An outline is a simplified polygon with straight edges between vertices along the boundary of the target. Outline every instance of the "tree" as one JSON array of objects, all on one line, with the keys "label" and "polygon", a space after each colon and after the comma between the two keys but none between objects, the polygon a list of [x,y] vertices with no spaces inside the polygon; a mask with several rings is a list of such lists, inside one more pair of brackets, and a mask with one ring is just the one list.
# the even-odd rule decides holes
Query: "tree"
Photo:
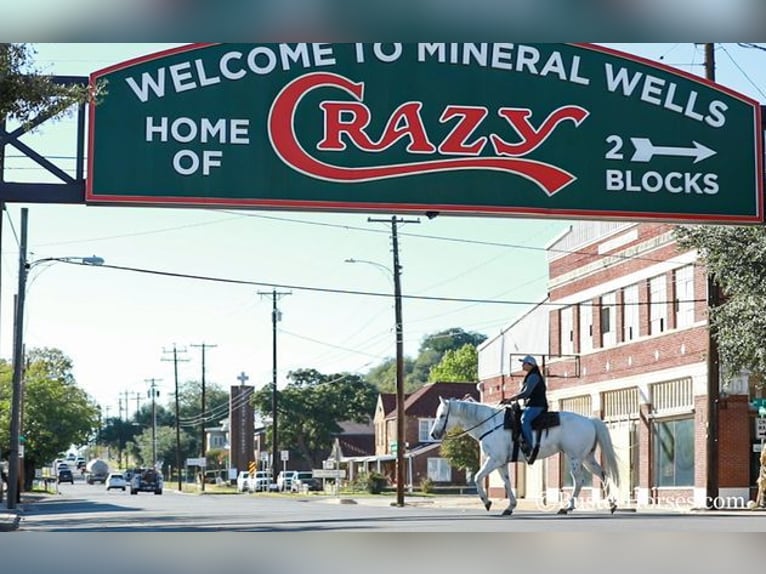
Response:
[{"label": "tree", "polygon": [[446,434],[442,442],[441,449],[441,453],[448,461],[452,467],[465,470],[473,474],[478,470],[480,462],[480,450],[479,443],[467,434],[463,434],[463,429],[456,427],[452,427]]},{"label": "tree", "polygon": [[[15,119],[23,124],[38,116],[54,117],[77,103],[83,102],[99,94],[90,94],[87,86],[56,84],[50,76],[42,74],[33,64],[34,50],[28,44],[18,43],[1,43],[0,48],[0,119],[0,124],[6,119]],[[103,87],[99,86],[98,91],[103,93]]]},{"label": "tree", "polygon": [[675,233],[681,247],[698,249],[701,258],[723,293],[722,302],[711,310],[711,319],[725,377],[730,377],[739,374],[740,369],[749,369],[762,382],[766,374],[766,348],[763,343],[766,338],[766,262],[766,231],[763,227],[677,226]]},{"label": "tree", "polygon": [[418,357],[415,361],[412,374],[408,378],[408,385],[419,388],[430,380],[430,373],[432,368],[441,361],[446,352],[459,349],[467,345],[475,347],[482,343],[487,337],[483,334],[472,332],[467,332],[461,328],[455,327],[426,336],[421,343]]},{"label": "tree", "polygon": [[453,349],[458,349],[467,344],[478,346],[487,339],[486,335],[474,332],[466,332],[461,328],[455,327],[426,336],[423,340],[420,347],[420,353],[429,350],[433,350],[442,355],[447,351]]},{"label": "tree", "polygon": [[[175,428],[170,426],[159,426],[155,429],[156,443],[156,455],[158,464],[164,468],[175,465],[176,457],[176,441]],[[153,452],[152,443],[152,429],[148,428],[135,437],[136,450],[135,455],[144,466],[150,466],[152,463],[152,456]],[[182,460],[183,460],[194,453],[189,453],[189,446],[191,438],[188,433],[181,432],[181,444]]]},{"label": "tree", "polygon": [[[338,423],[346,421],[369,422],[373,414],[379,390],[359,375],[346,373],[325,375],[313,369],[303,369],[288,373],[289,383],[278,395],[278,423],[280,448],[294,451],[309,464],[318,468],[332,448],[333,438],[341,429]],[[272,389],[268,386],[255,391],[252,399],[255,410],[266,418],[271,415]]]},{"label": "tree", "polygon": [[440,362],[432,367],[429,376],[429,382],[457,382],[478,381],[478,353],[476,347],[471,344],[467,344],[456,350],[448,350],[443,356]]},{"label": "tree", "polygon": [[[24,458],[25,488],[30,488],[35,468],[44,466],[54,460],[60,452],[65,451],[73,444],[84,444],[94,435],[99,425],[99,409],[94,400],[83,390],[77,386],[72,373],[72,362],[59,349],[31,349],[27,356],[27,366],[24,373],[24,404],[21,434],[24,438]],[[3,446],[3,456],[8,457],[12,367],[3,360],[0,364],[0,442]]]},{"label": "tree", "polygon": [[[396,358],[388,358],[381,364],[373,368],[366,374],[365,378],[368,382],[376,387],[380,393],[396,393]],[[414,361],[406,356],[403,361],[405,380],[405,393],[409,393],[415,391],[421,385],[413,384],[408,384],[408,375],[412,373]]]}]

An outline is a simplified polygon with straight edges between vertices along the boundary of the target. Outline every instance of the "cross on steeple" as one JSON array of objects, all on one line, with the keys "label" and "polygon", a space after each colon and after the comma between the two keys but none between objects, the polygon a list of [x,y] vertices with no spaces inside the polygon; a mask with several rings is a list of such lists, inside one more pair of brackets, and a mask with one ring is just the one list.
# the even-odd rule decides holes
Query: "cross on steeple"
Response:
[{"label": "cross on steeple", "polygon": [[249,376],[246,375],[244,371],[237,376],[237,378],[240,382],[240,385],[244,385],[247,380],[249,380]]}]

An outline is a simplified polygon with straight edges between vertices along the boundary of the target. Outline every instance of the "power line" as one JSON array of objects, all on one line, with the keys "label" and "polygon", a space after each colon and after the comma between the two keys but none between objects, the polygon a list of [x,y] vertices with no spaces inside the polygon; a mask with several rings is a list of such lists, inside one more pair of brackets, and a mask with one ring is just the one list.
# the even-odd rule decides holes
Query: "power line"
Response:
[{"label": "power line", "polygon": [[[389,298],[395,297],[389,293],[317,287],[302,285],[279,284],[267,282],[252,281],[200,275],[171,272],[126,266],[113,265],[105,263],[97,267],[101,269],[107,269],[176,278],[241,285],[267,287],[275,289],[286,289],[324,293]],[[538,304],[537,301],[491,299],[460,297],[448,297],[401,294],[402,299],[438,302],[471,303],[506,305],[525,305]],[[542,305],[548,306],[561,307],[565,304],[549,302]],[[681,302],[692,302],[703,301],[697,299],[685,299]],[[630,303],[636,305],[644,305],[648,302]],[[78,265],[74,262],[61,261],[65,263]],[[581,304],[599,305],[599,303],[586,303]],[[669,303],[674,301],[664,301]]]}]

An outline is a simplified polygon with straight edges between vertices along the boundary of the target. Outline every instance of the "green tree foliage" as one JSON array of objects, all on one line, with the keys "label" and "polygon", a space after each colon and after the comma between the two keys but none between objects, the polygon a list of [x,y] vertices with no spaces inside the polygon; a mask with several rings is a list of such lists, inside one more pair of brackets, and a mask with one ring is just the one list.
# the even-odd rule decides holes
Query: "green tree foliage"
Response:
[{"label": "green tree foliage", "polygon": [[486,335],[474,332],[467,332],[460,328],[451,328],[425,337],[420,347],[420,352],[431,350],[436,351],[440,356],[449,350],[459,349],[466,345],[478,346],[487,339]]},{"label": "green tree foliage", "polygon": [[[51,77],[40,72],[33,63],[35,52],[28,44],[18,43],[13,44],[3,43],[0,47],[0,123],[6,118],[24,123],[38,116],[54,117],[77,103],[87,101],[91,96],[87,86],[68,86],[54,83]],[[99,91],[103,94],[103,86],[99,86]]]},{"label": "green tree foliage", "polygon": [[110,417],[105,423],[101,430],[98,434],[97,443],[119,451],[125,451],[130,444],[134,442],[135,437],[141,432],[141,428],[136,422],[125,421],[117,417]]},{"label": "green tree foliage", "polygon": [[742,369],[749,369],[763,380],[766,370],[766,312],[766,231],[763,227],[679,226],[676,230],[676,236],[683,247],[696,248],[723,293],[722,303],[713,309],[711,316],[725,377],[736,375]]},{"label": "green tree foliage", "polygon": [[[73,444],[83,444],[93,437],[99,425],[99,409],[93,399],[83,390],[77,386],[72,373],[72,362],[59,349],[31,349],[27,356],[27,367],[24,374],[24,392],[21,434],[24,438],[24,454],[25,475],[28,479],[34,476],[34,469],[51,463],[61,451],[65,451]],[[3,446],[3,457],[7,457],[9,440],[12,368],[6,361],[0,361],[0,442]]]},{"label": "green tree foliage", "polygon": [[432,367],[430,372],[429,379],[430,382],[469,382],[478,380],[478,355],[476,347],[471,344],[467,344],[459,349],[451,349],[445,352],[440,362]]},{"label": "green tree foliage", "polygon": [[463,433],[463,430],[458,427],[452,427],[446,434],[443,440],[441,448],[441,453],[448,461],[453,468],[462,469],[474,473],[478,470],[480,461],[480,452],[479,443],[468,435]]},{"label": "green tree foliage", "polygon": [[[279,448],[292,451],[314,467],[319,467],[332,448],[333,438],[341,429],[338,423],[346,421],[368,422],[373,415],[378,393],[378,389],[358,375],[345,373],[337,374],[323,374],[313,369],[304,369],[288,373],[290,383],[278,393],[278,410]],[[272,392],[269,386],[255,391],[252,399],[255,410],[265,418],[271,418]]]},{"label": "green tree foliage", "polygon": [[[396,389],[396,358],[390,358],[373,368],[366,374],[365,379],[382,393],[395,393]],[[419,385],[415,382],[408,382],[408,376],[412,373],[414,362],[412,359],[405,357],[403,361],[403,369],[405,377],[405,393],[411,393],[418,389]]]},{"label": "green tree foliage", "polygon": [[420,388],[430,380],[431,369],[441,361],[447,351],[460,349],[466,345],[477,346],[486,340],[486,336],[479,333],[465,331],[461,328],[451,328],[425,337],[420,346],[418,358],[414,362],[412,374],[406,378],[409,387]]},{"label": "green tree foliage", "polygon": [[[179,392],[179,417],[182,428],[189,433],[196,452],[201,452],[201,433],[202,423],[206,427],[216,426],[229,415],[229,392],[217,384],[206,381],[205,390],[205,416],[201,416],[201,381],[188,381],[180,385]],[[168,402],[168,408],[171,413],[175,413],[175,399],[173,395]]]},{"label": "green tree foliage", "polygon": [[[164,426],[158,426],[156,429],[156,453],[158,465],[165,469],[171,466],[176,467],[176,436],[174,427]],[[135,441],[136,449],[134,453],[143,466],[150,466],[152,463],[152,429],[148,428],[135,437]],[[181,433],[181,453],[182,465],[188,456],[197,456],[193,453],[189,454],[190,436],[186,433]]]},{"label": "green tree foliage", "polygon": [[[472,332],[467,332],[460,328],[452,328],[426,336],[421,343],[418,356],[414,359],[404,357],[405,393],[412,393],[431,380],[430,373],[432,368],[441,361],[446,352],[460,349],[466,345],[477,346],[487,339],[483,334]],[[365,377],[367,381],[374,385],[383,393],[394,393],[396,389],[396,358],[388,358],[382,363],[371,369]],[[475,377],[465,380],[475,380]]]}]

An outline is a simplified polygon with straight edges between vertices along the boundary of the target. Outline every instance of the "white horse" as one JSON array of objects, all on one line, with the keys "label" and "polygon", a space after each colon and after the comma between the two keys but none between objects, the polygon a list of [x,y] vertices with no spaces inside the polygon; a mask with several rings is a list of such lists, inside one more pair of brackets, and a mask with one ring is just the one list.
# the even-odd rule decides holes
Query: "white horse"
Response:
[{"label": "white horse", "polygon": [[[595,417],[586,417],[575,413],[561,411],[559,425],[542,431],[537,459],[541,460],[560,452],[567,454],[574,487],[568,506],[559,510],[560,515],[573,511],[583,483],[583,464],[591,472],[602,479],[612,514],[617,507],[610,488],[619,486],[619,474],[616,456],[607,427],[602,420]],[[441,398],[430,433],[435,440],[441,439],[449,428],[457,426],[480,443],[485,459],[475,477],[477,491],[486,509],[490,510],[491,504],[483,485],[483,479],[495,469],[502,476],[509,505],[502,514],[511,515],[517,504],[510,482],[508,464],[512,461],[514,446],[511,430],[504,430],[505,406],[493,406],[469,400],[445,399]],[[594,455],[597,445],[602,451],[606,468],[601,467]],[[518,449],[519,458],[524,461],[524,456]]]}]

